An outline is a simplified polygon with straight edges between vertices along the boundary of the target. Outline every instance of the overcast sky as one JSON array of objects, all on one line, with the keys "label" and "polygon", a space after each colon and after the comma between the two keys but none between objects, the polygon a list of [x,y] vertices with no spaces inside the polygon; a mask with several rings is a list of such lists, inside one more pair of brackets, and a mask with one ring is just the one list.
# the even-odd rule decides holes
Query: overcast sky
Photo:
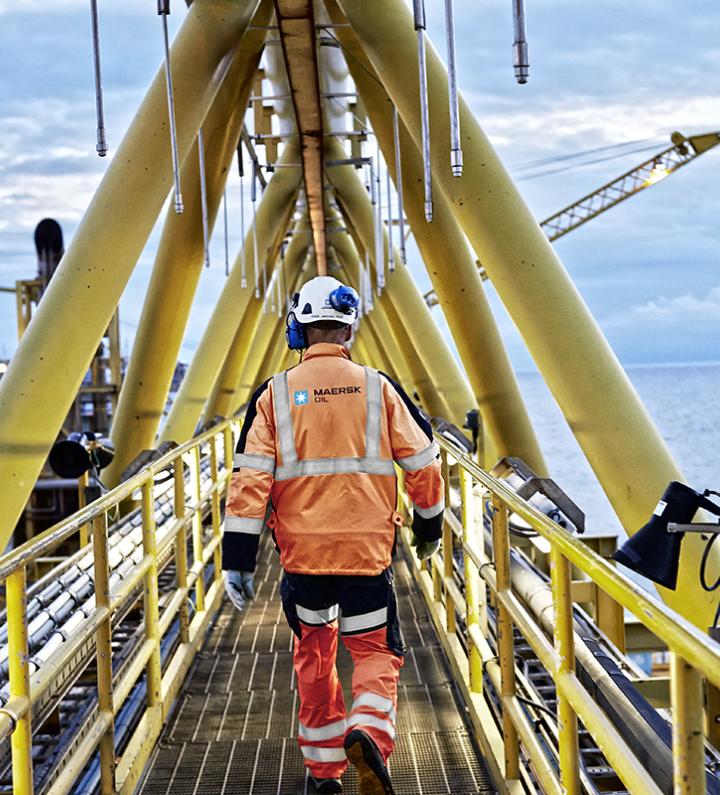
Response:
[{"label": "overcast sky", "polygon": [[[459,85],[508,166],[634,140],[663,149],[673,129],[691,134],[720,129],[720,12],[716,0],[698,0],[690,4],[674,0],[601,0],[592,4],[575,0],[527,0],[531,79],[525,87],[515,84],[511,63],[512,21],[507,0],[456,0]],[[718,206],[720,154],[712,151],[661,183],[556,242],[558,252],[623,363],[720,360],[720,288]],[[100,160],[95,153],[94,97],[88,0],[0,0],[0,286],[34,276],[36,266],[32,234],[36,222],[47,215],[60,220],[68,243],[110,159]],[[114,152],[162,57],[161,26],[150,0],[105,0],[99,4],[108,142]],[[653,150],[518,183],[539,221],[649,156]],[[224,246],[221,222],[213,237],[211,268],[203,273],[182,356],[189,359],[224,280]],[[121,304],[123,351],[129,353],[158,239],[156,228],[127,288]],[[0,356],[9,356],[16,345],[13,297],[0,294]],[[494,299],[498,319],[517,367],[524,370],[532,365],[511,322]],[[233,174],[228,188],[231,253],[239,247],[238,180]],[[443,2],[426,1],[431,37],[444,55]],[[175,32],[186,12],[184,4],[174,0],[170,27]],[[424,288],[427,283],[418,262],[410,265]]]}]

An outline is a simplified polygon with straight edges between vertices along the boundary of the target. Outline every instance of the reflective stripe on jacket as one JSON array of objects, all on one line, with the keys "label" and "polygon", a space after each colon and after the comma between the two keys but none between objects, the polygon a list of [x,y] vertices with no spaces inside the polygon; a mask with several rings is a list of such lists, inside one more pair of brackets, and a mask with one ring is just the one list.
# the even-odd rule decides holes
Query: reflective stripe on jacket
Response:
[{"label": "reflective stripe on jacket", "polygon": [[267,524],[272,527],[284,569],[293,573],[375,575],[389,567],[395,532],[396,479],[394,462],[405,471],[405,485],[427,536],[440,536],[444,492],[437,447],[413,416],[397,386],[377,371],[354,363],[343,346],[323,343],[310,346],[301,365],[275,376],[257,392],[248,409],[238,448],[226,505],[223,550],[224,568],[246,568],[254,561],[257,539],[264,525],[268,498],[274,508]]}]

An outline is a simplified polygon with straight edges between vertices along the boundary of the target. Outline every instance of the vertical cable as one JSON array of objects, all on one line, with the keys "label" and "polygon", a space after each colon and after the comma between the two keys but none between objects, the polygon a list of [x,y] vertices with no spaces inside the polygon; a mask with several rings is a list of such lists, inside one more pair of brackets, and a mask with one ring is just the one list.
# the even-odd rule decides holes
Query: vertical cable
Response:
[{"label": "vertical cable", "polygon": [[245,221],[244,198],[244,171],[242,147],[242,138],[238,143],[237,152],[240,187],[241,244],[240,249],[241,283],[241,289],[245,289],[247,286],[246,261],[245,254]]},{"label": "vertical cable", "polygon": [[223,205],[224,227],[225,262],[225,273],[226,277],[229,276],[229,252],[228,229],[227,199],[226,190],[223,191]]},{"label": "vertical cable", "polygon": [[164,45],[166,81],[168,104],[168,114],[170,131],[175,193],[174,208],[176,213],[181,214],[184,210],[180,182],[180,172],[175,119],[174,98],[171,67],[167,17],[170,13],[170,0],[158,0],[158,13],[161,17],[162,22]]},{"label": "vertical cable", "polygon": [[206,181],[204,143],[202,130],[200,127],[197,137],[198,149],[199,171],[202,222],[204,246],[205,267],[210,267],[208,215],[207,190]]},{"label": "vertical cable", "polygon": [[454,177],[461,177],[463,169],[463,156],[460,137],[459,109],[457,84],[453,5],[453,0],[445,0],[445,13],[446,29],[448,76],[449,111],[450,115],[451,157],[451,169]]},{"label": "vertical cable", "polygon": [[373,290],[372,289],[370,263],[369,254],[366,248],[365,253],[365,266],[364,273],[366,297],[368,312],[374,308]]},{"label": "vertical cable", "polygon": [[386,163],[386,180],[387,202],[388,245],[388,266],[389,272],[394,272],[395,268],[394,247],[393,220],[391,182],[390,170]]},{"label": "vertical cable", "polygon": [[525,11],[524,0],[513,0],[513,18],[514,34],[513,53],[514,69],[516,81],[520,84],[524,84],[528,82],[529,70],[529,62],[528,47],[526,39],[526,34]]},{"label": "vertical cable", "polygon": [[424,32],[426,27],[425,12],[423,0],[413,0],[414,26],[417,32],[418,48],[418,62],[419,84],[422,136],[422,145],[424,177],[425,215],[427,222],[432,222],[433,216],[432,185],[432,177],[430,157],[430,140],[426,58]]},{"label": "vertical cable", "polygon": [[380,296],[385,285],[385,271],[382,211],[382,198],[380,168],[380,159],[378,154],[375,161],[376,167],[374,176],[376,197],[375,218],[375,244],[376,248],[375,255],[376,275],[378,295]]},{"label": "vertical cable", "polygon": [[400,143],[399,126],[399,115],[396,106],[393,106],[393,129],[395,156],[396,178],[396,187],[398,203],[399,229],[399,242],[401,259],[403,264],[407,263],[406,255],[405,240],[404,217],[404,207]]},{"label": "vertical cable", "polygon": [[253,254],[255,287],[254,294],[256,299],[260,297],[259,271],[258,268],[258,250],[256,224],[256,171],[257,165],[255,160],[253,160],[252,167],[251,197],[252,211]]},{"label": "vertical cable", "polygon": [[96,143],[96,151],[100,157],[105,157],[108,151],[105,134],[105,127],[102,82],[100,56],[99,25],[98,21],[97,0],[90,0],[93,47],[95,89],[96,97],[96,116],[97,120]]}]

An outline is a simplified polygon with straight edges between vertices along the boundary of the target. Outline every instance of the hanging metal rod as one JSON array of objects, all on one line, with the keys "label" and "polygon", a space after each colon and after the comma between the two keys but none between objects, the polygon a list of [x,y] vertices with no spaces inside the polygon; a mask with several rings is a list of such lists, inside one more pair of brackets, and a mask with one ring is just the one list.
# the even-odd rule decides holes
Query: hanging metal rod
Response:
[{"label": "hanging metal rod", "polygon": [[422,148],[424,172],[425,215],[427,223],[433,220],[432,182],[430,155],[429,107],[428,102],[426,57],[424,31],[426,27],[425,12],[423,0],[413,0],[414,26],[417,33],[419,86],[422,134]]},{"label": "hanging metal rod", "polygon": [[406,265],[406,253],[404,223],[404,205],[402,175],[400,139],[399,128],[399,115],[396,107],[393,105],[393,126],[394,148],[396,172],[396,188],[398,200],[398,218],[400,235],[399,236],[400,254],[402,263]]},{"label": "hanging metal rod", "polygon": [[453,0],[445,0],[445,10],[447,53],[448,83],[451,148],[451,169],[454,177],[461,177],[463,169],[463,156],[460,138],[459,108],[456,69],[455,42],[453,8]]},{"label": "hanging metal rod", "polygon": [[[251,161],[259,167],[259,160],[255,150],[254,144],[245,124],[244,123],[241,133],[241,141],[246,147]],[[258,169],[257,177],[263,189],[267,186],[267,182],[261,171]]]},{"label": "hanging metal rod", "polygon": [[346,98],[357,98],[357,92],[329,92],[325,93],[320,93],[323,98],[335,99]]},{"label": "hanging metal rod", "polygon": [[525,6],[524,0],[513,0],[513,16],[514,34],[513,53],[514,69],[516,80],[519,84],[524,84],[528,82],[529,72],[529,62],[528,47],[526,37]]},{"label": "hanging metal rod", "polygon": [[104,110],[100,56],[99,27],[97,5],[97,0],[91,0],[91,16],[93,47],[94,72],[96,99],[96,115],[97,119],[96,142],[96,151],[100,157],[105,157],[108,151],[105,134]]},{"label": "hanging metal rod", "polygon": [[174,208],[176,213],[181,214],[184,209],[181,191],[180,178],[180,169],[177,142],[177,135],[175,119],[174,99],[171,68],[167,17],[170,13],[170,0],[158,0],[158,13],[161,17],[162,21],[164,47],[166,82],[168,105],[168,111],[170,132],[175,194]]},{"label": "hanging metal rod", "polygon": [[237,151],[238,164],[240,188],[240,210],[241,232],[241,242],[239,255],[241,267],[241,289],[245,289],[247,285],[245,248],[245,221],[244,198],[244,171],[242,145],[242,136],[238,142]]},{"label": "hanging metal rod", "polygon": [[197,137],[198,151],[199,173],[201,200],[201,207],[203,232],[205,267],[210,267],[208,209],[204,141],[202,130],[200,127]]}]

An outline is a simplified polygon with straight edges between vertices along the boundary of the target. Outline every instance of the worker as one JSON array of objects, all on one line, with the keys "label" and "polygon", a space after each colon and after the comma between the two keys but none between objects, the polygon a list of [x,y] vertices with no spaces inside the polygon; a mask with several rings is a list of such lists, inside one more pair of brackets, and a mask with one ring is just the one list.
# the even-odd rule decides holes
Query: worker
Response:
[{"label": "worker", "polygon": [[[380,372],[353,362],[347,349],[360,302],[355,291],[324,275],[309,280],[294,297],[285,332],[289,348],[305,351],[300,364],[267,380],[252,396],[240,435],[225,508],[223,558],[228,596],[239,609],[254,594],[253,579],[260,534],[265,525],[271,530],[283,570],[280,592],[285,615],[294,635],[294,662],[299,698],[299,744],[311,780],[319,794],[342,792],[341,778],[349,761],[358,769],[361,794],[394,793],[386,765],[396,737],[397,686],[404,650],[400,634],[391,563],[397,529],[403,521],[396,509],[396,463],[405,473],[405,486],[414,504],[413,541],[421,559],[438,550],[444,506],[444,490],[438,450],[429,424],[399,386]],[[352,705],[347,711],[335,664],[339,633],[353,660]]]}]

